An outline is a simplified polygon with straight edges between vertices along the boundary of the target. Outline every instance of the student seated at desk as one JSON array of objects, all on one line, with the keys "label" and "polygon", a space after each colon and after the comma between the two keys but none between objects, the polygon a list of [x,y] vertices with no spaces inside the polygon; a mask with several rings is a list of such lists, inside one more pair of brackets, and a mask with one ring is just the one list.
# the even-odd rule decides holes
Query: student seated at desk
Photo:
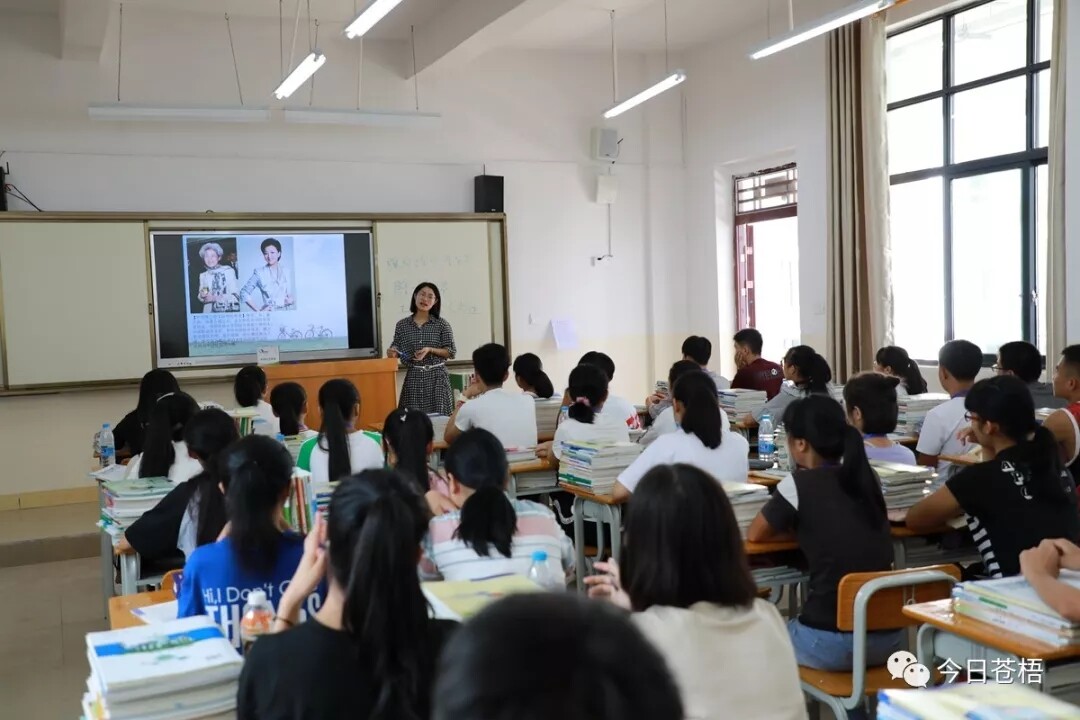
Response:
[{"label": "student seated at desk", "polygon": [[780,393],[784,378],[783,367],[775,363],[762,358],[763,340],[761,333],[753,328],[745,328],[734,335],[734,356],[737,372],[731,383],[731,389],[748,389],[766,392],[767,398],[770,400]]},{"label": "student seated at desk", "polygon": [[145,435],[143,452],[133,457],[127,466],[126,478],[168,477],[173,483],[183,482],[198,474],[203,469],[198,461],[190,456],[186,445],[183,440],[184,428],[190,420],[199,410],[199,406],[191,396],[179,391],[161,396],[150,413],[149,423]]},{"label": "student seated at desk", "polygon": [[875,372],[897,379],[899,383],[896,389],[897,396],[917,395],[926,393],[928,389],[927,384],[917,364],[905,349],[897,346],[884,346],[877,351],[874,366]]},{"label": "student seated at desk", "polygon": [[914,531],[933,530],[964,514],[969,530],[983,558],[986,574],[992,577],[1012,576],[1020,572],[1019,553],[1047,538],[1062,537],[1076,539],[1080,533],[1080,517],[1073,480],[1062,464],[1051,433],[1036,422],[1031,394],[1023,381],[1011,376],[999,376],[977,382],[964,399],[972,435],[983,449],[984,462],[957,470],[941,488],[912,507],[906,515],[906,525]]},{"label": "student seated at desk", "polygon": [[1025,550],[1020,554],[1020,566],[1024,577],[1044,602],[1065,619],[1075,623],[1080,623],[1080,591],[1058,579],[1061,569],[1080,571],[1080,548],[1067,539],[1045,539],[1036,547]]},{"label": "student seated at desk", "polygon": [[115,448],[120,455],[135,456],[143,451],[145,433],[149,423],[150,415],[158,399],[167,394],[181,391],[172,372],[162,369],[155,369],[146,373],[140,381],[138,402],[136,409],[128,413],[113,429]]},{"label": "student seated at desk", "polygon": [[661,655],[635,627],[622,611],[571,594],[527,593],[515,594],[491,604],[456,632],[441,656],[434,694],[433,720],[685,720],[678,689]]},{"label": "student seated at desk", "polygon": [[227,479],[222,475],[219,457],[226,448],[239,439],[237,428],[233,418],[221,409],[207,409],[196,414],[185,430],[185,440],[191,453],[199,460],[204,470],[190,481],[191,495],[184,510],[179,529],[178,548],[189,558],[196,547],[218,541],[226,523],[224,490]]},{"label": "student seated at desk", "polygon": [[845,406],[849,422],[863,434],[867,459],[910,465],[916,465],[915,455],[911,450],[889,439],[888,435],[896,430],[898,415],[897,390],[899,379],[870,371],[857,375],[846,384],[843,391]]},{"label": "student seated at desk", "polygon": [[[289,496],[293,467],[292,458],[281,444],[269,437],[254,435],[243,438],[228,448],[221,458],[223,478],[225,482],[228,529],[225,539],[197,548],[188,559],[184,569],[178,600],[178,618],[206,614],[221,625],[234,647],[241,648],[239,625],[245,598],[252,589],[265,589],[270,603],[277,608],[285,587],[296,571],[303,554],[303,540],[295,534],[281,531],[281,518],[284,505]],[[308,614],[314,614],[322,604],[325,590],[316,588],[301,602]]]},{"label": "student seated at desk", "polygon": [[520,499],[510,500],[506,495],[508,472],[506,454],[497,438],[486,430],[475,428],[462,434],[446,452],[446,463],[451,501],[460,508],[433,518],[423,544],[425,550],[420,566],[424,578],[454,581],[479,579],[508,574],[526,575],[531,565],[533,553],[540,550],[546,551],[548,568],[556,578],[569,574],[575,565],[573,544],[559,526],[552,511],[536,502]]},{"label": "student seated at desk", "polygon": [[[129,546],[144,560],[152,564],[164,560],[169,569],[183,565],[183,558],[191,554],[196,546],[194,524],[199,514],[192,509],[198,506],[200,492],[210,493],[219,505],[222,492],[218,489],[217,454],[238,438],[237,426],[223,410],[197,410],[184,426],[184,447],[184,453],[188,460],[198,466],[199,472],[186,481],[180,481],[170,492],[126,530],[119,546],[121,551]],[[182,392],[162,397],[159,403],[182,407],[190,402],[189,409],[196,407],[192,398]],[[211,537],[203,542],[214,542],[225,523],[223,507],[216,515],[219,519]],[[147,439],[147,454],[154,452],[154,423],[151,423]],[[149,456],[144,460],[143,467],[150,469],[156,460]],[[160,412],[163,408],[154,408],[155,415]]]},{"label": "student seated at desk", "polygon": [[1060,360],[1056,366],[1053,378],[1055,394],[1068,403],[1064,408],[1053,413],[1045,420],[1044,425],[1054,436],[1063,460],[1075,480],[1080,479],[1080,345],[1072,345],[1064,349]]},{"label": "student seated at desk", "polygon": [[686,717],[713,720],[732,717],[801,720],[807,717],[793,648],[781,615],[769,601],[757,597],[740,531],[728,497],[711,476],[696,467],[680,464],[654,467],[645,475],[635,493],[635,506],[628,514],[622,572],[615,562],[597,563],[596,568],[601,574],[584,578],[591,596],[603,598],[633,613],[632,620],[666,659],[680,688]]},{"label": "student seated at desk", "polygon": [[[641,429],[642,425],[636,407],[624,398],[617,396],[609,395],[601,411],[605,415],[625,423],[629,429]],[[598,366],[604,373],[609,385],[613,381],[616,367],[612,358],[604,353],[596,351],[591,351],[583,355],[578,365],[586,364]]]},{"label": "student seated at desk", "polygon": [[494,434],[505,448],[531,448],[536,446],[538,440],[535,401],[530,395],[504,390],[503,385],[509,377],[510,359],[507,349],[500,344],[489,343],[475,350],[472,355],[476,379],[463,393],[464,402],[459,401],[446,426],[445,441],[451,444],[464,432],[472,428],[482,428]]},{"label": "student seated at desk", "polygon": [[997,375],[1014,375],[1026,384],[1031,394],[1036,409],[1063,409],[1067,404],[1066,400],[1055,396],[1053,384],[1040,381],[1043,371],[1043,357],[1039,350],[1030,343],[1022,341],[1015,341],[1002,344],[998,350],[994,370]]},{"label": "student seated at desk", "polygon": [[916,449],[919,464],[936,467],[942,482],[948,477],[952,464],[938,460],[940,455],[963,455],[969,448],[959,432],[966,426],[965,413],[965,397],[971,389],[982,366],[982,351],[977,345],[965,340],[954,340],[945,344],[939,351],[939,382],[950,396],[950,400],[930,410],[927,414],[920,432]]},{"label": "student seated at desk", "polygon": [[770,413],[775,426],[777,419],[783,416],[786,408],[796,400],[814,394],[829,396],[829,388],[832,378],[832,372],[826,360],[811,347],[801,345],[790,348],[785,355],[782,363],[784,376],[786,381],[781,387],[779,392],[760,409],[751,414],[744,416],[743,423],[748,426],[756,426],[765,413]]},{"label": "student seated at desk", "polygon": [[355,428],[360,412],[360,395],[352,381],[338,378],[330,380],[323,384],[319,392],[319,404],[322,415],[322,427],[317,436],[306,441],[301,448],[296,464],[302,469],[310,471],[314,482],[331,482],[366,469],[377,469],[385,466],[381,446],[365,433]]},{"label": "student seated at desk", "polygon": [[238,404],[242,408],[254,408],[258,413],[258,419],[267,424],[263,426],[257,425],[257,432],[275,437],[280,431],[280,423],[273,410],[272,405],[265,400],[268,384],[267,378],[263,369],[257,366],[245,366],[238,371],[234,379],[234,395]]},{"label": "student seated at desk", "polygon": [[387,466],[396,470],[404,477],[413,482],[414,489],[426,498],[433,515],[458,509],[451,499],[451,493],[447,480],[435,470],[429,467],[428,460],[433,450],[433,427],[428,415],[418,410],[406,409],[393,409],[384,421],[382,437]]},{"label": "student seated at desk", "polygon": [[[867,460],[862,435],[847,422],[841,405],[826,396],[813,395],[790,404],[783,417],[790,458],[799,469],[785,477],[750,526],[746,538],[754,543],[796,538],[809,566],[808,595],[799,617],[789,620],[788,629],[799,665],[827,671],[851,671],[853,658],[853,633],[837,630],[837,583],[848,573],[888,571],[893,566],[893,550],[885,503],[878,478]],[[899,649],[903,631],[881,631],[867,633],[867,667],[884,665],[890,654]]]},{"label": "student seated at desk", "polygon": [[616,443],[629,441],[629,431],[627,425],[616,417],[602,412],[608,399],[609,382],[603,370],[593,364],[582,364],[571,370],[566,393],[570,400],[567,419],[558,425],[553,441],[538,446],[537,455],[542,458],[552,457],[557,461],[562,457],[563,443],[570,442]]},{"label": "student seated at desk", "polygon": [[[431,693],[439,651],[458,624],[429,618],[428,606],[416,573],[416,562],[428,517],[422,501],[410,482],[392,470],[369,470],[341,482],[331,497],[327,521],[321,515],[304,543],[303,556],[277,607],[274,633],[258,639],[247,657],[239,680],[237,718],[241,720],[340,720],[364,718],[430,718]],[[327,582],[329,587],[323,605],[308,622],[300,622],[311,595]]]},{"label": "student seated at desk", "polygon": [[715,385],[710,377],[698,369],[681,376],[673,388],[674,417],[681,430],[660,437],[648,447],[619,476],[613,491],[615,500],[628,499],[647,472],[656,466],[681,463],[692,465],[708,473],[718,482],[747,483],[749,468],[749,443],[743,436],[729,430],[727,418],[718,405]]},{"label": "student seated at desk", "polygon": [[556,394],[553,384],[548,375],[544,372],[541,359],[533,353],[526,353],[518,356],[514,361],[513,368],[516,384],[526,394],[538,400],[552,399]]},{"label": "student seated at desk", "polygon": [[[651,445],[658,437],[677,431],[678,427],[669,393],[662,402],[667,406],[656,415],[652,423],[642,436],[638,440],[639,444],[646,446]],[[700,370],[700,366],[692,361],[682,360],[673,364],[669,371],[668,378],[668,387],[673,388],[678,379],[689,372]],[[725,420],[727,420],[726,414],[721,410]],[[657,407],[659,403],[651,406],[650,409]]]},{"label": "student seated at desk", "polygon": [[[707,338],[699,336],[689,336],[683,343],[681,349],[683,360],[694,364],[694,369],[698,369],[706,373],[714,382],[719,390],[729,389],[731,383],[725,378],[707,368],[712,352],[712,344]],[[655,420],[666,410],[671,407],[670,387],[674,384],[669,381],[667,393],[655,393],[646,398],[646,404],[650,417]]]},{"label": "student seated at desk", "polygon": [[274,387],[270,394],[270,405],[279,425],[279,431],[284,436],[286,445],[296,462],[304,442],[319,434],[307,428],[305,422],[307,411],[307,394],[302,386],[294,382],[284,382]]}]

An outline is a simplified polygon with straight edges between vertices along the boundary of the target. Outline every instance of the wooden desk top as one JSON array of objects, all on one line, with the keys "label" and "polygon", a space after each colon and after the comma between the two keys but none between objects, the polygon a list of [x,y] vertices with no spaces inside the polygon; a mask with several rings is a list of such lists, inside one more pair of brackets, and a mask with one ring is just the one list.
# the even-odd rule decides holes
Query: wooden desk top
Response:
[{"label": "wooden desk top", "polygon": [[939,461],[946,462],[961,466],[969,466],[978,464],[982,462],[981,452],[978,454],[949,455],[943,455],[939,456]]},{"label": "wooden desk top", "polygon": [[910,529],[906,525],[900,524],[890,524],[890,533],[893,539],[903,539],[915,537],[924,537],[952,532],[953,528],[946,526],[926,532],[916,532]]},{"label": "wooden desk top", "polygon": [[1080,646],[1057,647],[1002,628],[954,613],[951,598],[936,601],[907,605],[902,608],[903,613],[909,617],[971,641],[1028,659],[1039,659],[1047,661],[1080,659]]},{"label": "wooden desk top", "polygon": [[750,471],[748,477],[748,481],[753,484],[760,485],[767,487],[773,487],[779,484],[780,479],[766,475],[757,471]]},{"label": "wooden desk top", "polygon": [[612,495],[596,495],[584,489],[565,482],[560,482],[559,487],[564,490],[577,497],[604,505],[619,505],[624,504],[620,501],[616,501]]},{"label": "wooden desk top", "polygon": [[800,547],[795,540],[786,540],[784,541],[776,541],[758,542],[744,541],[744,546],[745,550],[748,555],[758,555],[796,550]]},{"label": "wooden desk top", "polygon": [[557,465],[549,458],[545,459],[538,458],[532,461],[515,463],[509,466],[511,474],[519,474],[539,472],[553,471],[557,469]]},{"label": "wooden desk top", "polygon": [[155,590],[152,591],[122,596],[116,596],[109,599],[109,608],[110,626],[113,630],[144,625],[143,621],[130,612],[134,609],[171,601],[176,598],[170,590]]},{"label": "wooden desk top", "polygon": [[911,436],[906,436],[896,439],[896,442],[901,445],[913,448],[918,445],[919,435],[909,435]]}]

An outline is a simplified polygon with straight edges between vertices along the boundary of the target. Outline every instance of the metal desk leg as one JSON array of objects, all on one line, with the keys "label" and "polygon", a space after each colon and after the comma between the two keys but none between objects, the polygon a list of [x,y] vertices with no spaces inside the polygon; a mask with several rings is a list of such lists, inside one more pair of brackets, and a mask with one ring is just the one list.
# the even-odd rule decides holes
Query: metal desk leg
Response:
[{"label": "metal desk leg", "polygon": [[510,473],[510,479],[507,492],[508,496],[512,499],[517,499],[518,495],[517,486],[517,477],[515,473]]},{"label": "metal desk leg", "polygon": [[138,556],[135,554],[126,554],[120,556],[121,573],[121,594],[126,595],[135,594],[137,591],[137,584],[139,569]]},{"label": "metal desk leg", "polygon": [[101,568],[102,590],[107,617],[108,600],[115,594],[112,537],[107,533],[101,530],[100,535],[100,554]]},{"label": "metal desk leg", "polygon": [[574,535],[576,558],[576,588],[578,592],[584,592],[584,575],[586,571],[586,565],[584,541],[584,503],[582,498],[575,496],[573,502],[573,513]]},{"label": "metal desk leg", "polygon": [[906,546],[904,539],[893,539],[894,561],[894,569],[896,570],[907,569]]},{"label": "metal desk leg", "polygon": [[919,627],[916,640],[916,655],[918,662],[925,665],[930,668],[937,667],[934,644],[935,646],[936,627],[927,623],[925,623]]},{"label": "metal desk leg", "polygon": [[612,545],[612,558],[617,564],[621,559],[621,508],[617,505],[608,505],[607,508],[611,529]]}]

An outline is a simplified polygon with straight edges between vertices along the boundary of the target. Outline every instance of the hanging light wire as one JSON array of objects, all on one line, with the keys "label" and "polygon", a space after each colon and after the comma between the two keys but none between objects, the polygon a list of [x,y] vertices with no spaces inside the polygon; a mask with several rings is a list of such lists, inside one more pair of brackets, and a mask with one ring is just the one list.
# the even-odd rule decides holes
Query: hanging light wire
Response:
[{"label": "hanging light wire", "polygon": [[618,74],[617,53],[616,30],[616,12],[613,8],[610,13],[611,46],[613,102],[618,103]]},{"label": "hanging light wire", "polygon": [[225,18],[234,67],[234,71],[240,103],[242,107],[244,103],[236,53],[229,14],[226,11]]},{"label": "hanging light wire", "polygon": [[410,28],[411,47],[412,57],[412,67],[414,82],[415,106],[416,111],[419,112],[420,106],[418,84],[415,37],[415,26],[411,25]]},{"label": "hanging light wire", "polygon": [[670,73],[669,48],[669,33],[668,10],[668,0],[664,0],[664,25],[665,47],[665,73]]},{"label": "hanging light wire", "polygon": [[119,9],[119,24],[118,47],[117,91],[117,102],[121,102],[121,82],[122,60],[123,21],[123,8],[124,4],[120,2]]},{"label": "hanging light wire", "polygon": [[[312,75],[310,82],[309,107],[313,105],[316,76]],[[314,43],[313,47],[317,48],[318,46],[319,23],[318,18],[315,18],[314,23]]]}]

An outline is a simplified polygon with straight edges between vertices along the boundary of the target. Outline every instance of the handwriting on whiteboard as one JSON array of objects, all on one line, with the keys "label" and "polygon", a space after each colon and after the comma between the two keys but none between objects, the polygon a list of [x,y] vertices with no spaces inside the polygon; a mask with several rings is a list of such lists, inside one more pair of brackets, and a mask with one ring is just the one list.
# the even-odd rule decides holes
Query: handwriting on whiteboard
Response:
[{"label": "handwriting on whiteboard", "polygon": [[470,277],[461,278],[443,274],[441,271],[470,267],[477,259],[470,253],[435,256],[422,255],[406,256],[388,256],[381,262],[387,270],[398,271],[418,270],[427,271],[427,275],[418,275],[414,278],[394,280],[390,292],[400,314],[407,314],[410,309],[412,291],[419,282],[428,280],[439,285],[442,298],[442,314],[447,316],[480,315],[482,310],[476,303],[458,299],[453,300],[469,293],[456,291],[462,282],[469,283]]},{"label": "handwriting on whiteboard", "polygon": [[383,264],[388,269],[428,269],[451,268],[467,266],[473,262],[472,254],[448,254],[441,256],[431,256],[421,255],[400,257],[391,255],[384,259]]}]

